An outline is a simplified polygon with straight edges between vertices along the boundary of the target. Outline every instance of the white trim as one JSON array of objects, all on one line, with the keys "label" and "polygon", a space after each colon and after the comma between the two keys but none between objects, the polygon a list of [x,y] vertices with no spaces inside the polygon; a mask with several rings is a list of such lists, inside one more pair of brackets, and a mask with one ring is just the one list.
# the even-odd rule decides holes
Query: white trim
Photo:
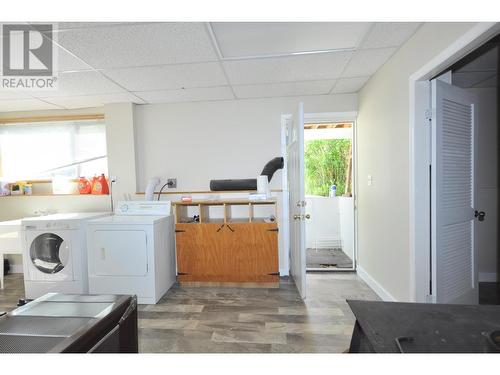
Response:
[{"label": "white trim", "polygon": [[368,273],[358,264],[357,269],[357,273],[360,278],[384,301],[391,302],[396,302],[397,300],[386,290]]},{"label": "white trim", "polygon": [[352,157],[353,161],[352,168],[352,187],[354,210],[354,219],[353,228],[354,232],[353,245],[353,268],[344,269],[344,271],[356,271],[357,267],[357,258],[358,250],[357,246],[358,242],[358,223],[357,200],[358,187],[357,180],[358,161],[357,152],[357,119],[358,111],[351,111],[347,112],[335,112],[313,113],[304,113],[304,124],[310,123],[339,122],[353,122],[352,143]]},{"label": "white trim", "polygon": [[[354,214],[354,252],[353,269],[347,269],[344,271],[352,271],[357,269],[357,252],[358,236],[357,232],[358,226],[357,201],[357,117],[358,111],[351,111],[347,112],[304,113],[304,123],[321,122],[353,122],[353,134],[352,138],[353,148],[353,172]],[[289,260],[290,256],[289,247],[289,209],[287,172],[286,141],[286,121],[292,117],[292,114],[281,114],[281,152],[284,159],[284,167],[282,171],[282,190],[283,192],[280,231],[283,231],[283,243],[285,247],[284,253],[286,257],[285,262],[287,269],[280,269],[280,275],[289,275]]]},{"label": "white trim", "polygon": [[288,174],[287,167],[287,155],[286,151],[287,147],[286,142],[286,121],[291,118],[291,115],[287,114],[285,115],[281,115],[281,154],[284,159],[284,165],[282,171],[282,193],[280,227],[280,231],[282,234],[282,244],[284,248],[282,252],[284,258],[282,262],[283,268],[280,268],[280,276],[288,276],[290,269],[289,259],[290,261],[289,237],[290,239],[289,230],[289,204],[287,174]]},{"label": "white trim", "polygon": [[313,113],[304,113],[304,123],[313,123],[318,122],[316,123],[329,122],[351,122],[351,121],[355,122],[357,117],[358,111],[351,111],[347,112],[335,112]]},{"label": "white trim", "polygon": [[480,272],[478,278],[480,279],[477,281],[482,282],[499,282],[500,280],[500,274],[494,273],[488,273]]},{"label": "white trim", "polygon": [[428,157],[429,141],[425,127],[421,123],[423,115],[430,102],[430,92],[422,89],[420,82],[428,80],[460,59],[492,37],[500,31],[500,23],[477,23],[477,24],[420,68],[409,77],[409,100],[410,144],[409,153],[410,209],[409,221],[410,231],[410,281],[409,290],[410,300],[416,302],[426,302],[425,296],[427,292],[426,287],[430,278],[430,272],[428,259],[430,252],[430,218],[428,205],[422,203],[430,193],[422,188],[422,182],[428,181],[428,170],[425,166],[425,161]]},{"label": "white trim", "polygon": [[9,273],[18,274],[22,274],[23,272],[23,265],[21,264],[10,264],[10,269]]}]

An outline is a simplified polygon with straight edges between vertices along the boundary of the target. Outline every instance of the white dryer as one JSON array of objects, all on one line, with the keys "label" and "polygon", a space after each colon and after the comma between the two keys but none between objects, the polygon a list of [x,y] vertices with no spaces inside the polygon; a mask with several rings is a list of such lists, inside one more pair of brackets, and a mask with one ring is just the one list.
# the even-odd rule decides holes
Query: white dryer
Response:
[{"label": "white dryer", "polygon": [[176,265],[173,218],[170,214],[171,210],[170,202],[166,201],[156,202],[129,201],[117,203],[115,215],[88,221],[87,231],[89,283],[89,294],[136,294],[140,304],[156,304],[176,280]]},{"label": "white dryer", "polygon": [[63,213],[23,219],[21,223],[24,237],[23,242],[23,261],[25,292],[26,298],[34,299],[51,292],[74,294],[88,294],[86,239],[86,222],[90,219],[109,215],[111,213],[99,212],[97,213]]}]

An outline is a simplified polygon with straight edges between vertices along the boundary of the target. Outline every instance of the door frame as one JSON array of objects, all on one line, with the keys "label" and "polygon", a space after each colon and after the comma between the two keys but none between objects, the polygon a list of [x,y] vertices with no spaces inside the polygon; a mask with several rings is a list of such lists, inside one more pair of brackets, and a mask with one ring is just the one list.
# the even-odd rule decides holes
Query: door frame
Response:
[{"label": "door frame", "polygon": [[[352,172],[352,179],[354,199],[354,238],[353,242],[354,246],[354,252],[353,269],[339,270],[342,272],[351,272],[356,271],[357,263],[357,246],[358,242],[357,229],[358,225],[357,202],[357,196],[358,192],[357,185],[357,128],[356,124],[358,111],[349,111],[347,112],[334,112],[312,113],[304,113],[304,124],[315,122],[340,122],[344,121],[353,123],[352,155],[353,159]],[[286,123],[292,118],[292,114],[281,114],[281,150],[284,160],[284,167],[282,171],[282,183],[283,199],[281,211],[281,215],[282,221],[280,229],[283,228],[283,232],[287,269],[289,270],[290,245],[289,236],[289,203],[287,159],[286,150]]]},{"label": "door frame", "polygon": [[[429,285],[431,278],[430,256],[431,246],[431,230],[430,183],[429,170],[431,150],[431,142],[429,120],[432,116],[431,109],[431,92],[430,79],[446,69],[481,45],[500,31],[500,23],[486,22],[478,23],[463,35],[409,77],[409,95],[410,147],[409,151],[410,211],[409,219],[410,227],[410,277],[409,290],[410,300],[414,302],[430,302],[429,291]],[[429,202],[429,204],[421,204],[421,202]]]}]

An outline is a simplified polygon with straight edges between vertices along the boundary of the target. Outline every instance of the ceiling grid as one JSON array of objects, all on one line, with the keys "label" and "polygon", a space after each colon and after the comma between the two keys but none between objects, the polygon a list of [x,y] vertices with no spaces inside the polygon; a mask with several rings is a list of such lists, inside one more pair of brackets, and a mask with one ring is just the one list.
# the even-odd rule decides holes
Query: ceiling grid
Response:
[{"label": "ceiling grid", "polygon": [[124,101],[142,104],[244,99],[276,97],[341,94],[358,92],[369,79],[419,27],[420,23],[364,23],[360,22],[320,23],[104,23],[59,23],[53,43],[59,54],[58,91],[13,91],[0,90],[0,112],[24,109],[69,109],[89,107]]}]

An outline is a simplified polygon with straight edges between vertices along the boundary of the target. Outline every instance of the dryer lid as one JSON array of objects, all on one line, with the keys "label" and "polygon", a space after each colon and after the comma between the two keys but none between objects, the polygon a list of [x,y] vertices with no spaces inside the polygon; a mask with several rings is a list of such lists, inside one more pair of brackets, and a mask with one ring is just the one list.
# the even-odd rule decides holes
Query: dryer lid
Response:
[{"label": "dryer lid", "polygon": [[115,225],[126,225],[130,224],[137,225],[151,225],[166,219],[170,216],[163,216],[157,215],[153,216],[137,215],[111,215],[113,216],[108,216],[91,220],[87,224],[91,226],[96,225],[110,224]]},{"label": "dryer lid", "polygon": [[72,229],[78,229],[82,224],[84,222],[91,219],[105,216],[111,214],[108,212],[85,212],[83,213],[61,213],[36,217],[25,218],[21,220],[22,226],[27,229],[26,227],[34,227],[29,229],[42,229],[53,227],[51,228]]}]

